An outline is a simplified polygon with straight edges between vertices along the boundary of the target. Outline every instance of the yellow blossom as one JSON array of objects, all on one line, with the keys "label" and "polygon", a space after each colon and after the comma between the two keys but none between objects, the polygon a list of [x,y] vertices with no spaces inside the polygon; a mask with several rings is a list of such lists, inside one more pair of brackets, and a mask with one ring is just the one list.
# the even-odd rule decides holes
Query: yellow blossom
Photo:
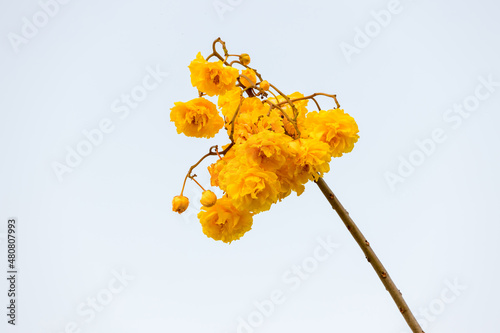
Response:
[{"label": "yellow blossom", "polygon": [[227,162],[222,159],[221,159],[216,162],[208,166],[207,168],[210,174],[211,186],[219,186],[219,181],[218,179],[220,171],[222,170],[227,163]]},{"label": "yellow blossom", "polygon": [[358,127],[354,119],[342,109],[332,109],[327,111],[322,110],[318,112],[312,112],[307,115],[306,124],[311,138],[314,138],[326,143],[330,146],[330,154],[334,157],[339,157],[346,153],[351,152],[359,137],[358,132]]},{"label": "yellow blossom", "polygon": [[283,120],[277,112],[272,112],[268,115],[263,115],[259,116],[257,123],[257,128],[253,131],[256,133],[263,132],[261,131],[267,130],[272,131],[276,133],[285,133],[283,122]]},{"label": "yellow blossom", "polygon": [[329,163],[331,159],[329,151],[329,147],[326,143],[313,139],[298,139],[289,143],[289,147],[292,154],[294,154],[294,164],[298,167],[295,176],[300,182],[305,183],[309,180],[315,180],[330,170]]},{"label": "yellow blossom", "polygon": [[[234,156],[234,149],[230,149],[222,158],[217,160],[218,161],[208,166],[208,170],[210,175],[211,182],[211,186],[214,186],[219,187],[219,175],[221,171],[228,163]],[[224,147],[222,148],[224,149],[228,146]]]},{"label": "yellow blossom", "polygon": [[266,91],[269,90],[270,86],[269,82],[266,80],[264,80],[260,82],[260,87],[264,90]]},{"label": "yellow blossom", "polygon": [[217,197],[213,192],[209,190],[205,190],[202,194],[202,196],[200,202],[203,205],[201,206],[209,207],[213,206],[216,202],[217,201]]},{"label": "yellow blossom", "polygon": [[242,70],[240,81],[243,85],[246,88],[254,86],[256,84],[257,80],[256,74],[254,70],[250,69],[244,69],[246,70]]},{"label": "yellow blossom", "polygon": [[267,170],[274,171],[281,167],[286,161],[288,154],[288,143],[293,139],[283,133],[276,133],[268,130],[264,130],[249,137],[249,139],[236,147],[235,152],[236,158],[245,158],[250,162]]},{"label": "yellow blossom", "polygon": [[247,211],[241,211],[235,208],[230,199],[226,195],[218,200],[213,206],[209,207],[202,206],[198,217],[202,226],[202,230],[205,235],[216,240],[221,240],[226,243],[229,243],[242,237],[245,233],[251,229],[253,222],[252,214]]},{"label": "yellow blossom", "polygon": [[225,66],[221,60],[214,62],[209,62],[205,60],[201,53],[198,53],[195,59],[190,63],[189,67],[191,74],[191,82],[194,87],[210,96],[218,95],[222,95],[228,90],[232,89],[240,72],[237,69],[230,66]]},{"label": "yellow blossom", "polygon": [[[308,101],[307,99],[292,102],[294,108],[289,104],[283,96],[279,95],[276,101],[275,97],[268,100],[275,104],[284,103],[279,105],[288,117],[283,115],[282,118],[284,128],[287,133],[296,138],[297,134],[294,124],[289,121],[287,118],[294,119],[296,112],[297,114],[296,122],[298,128],[300,132],[304,131],[304,126],[306,114],[308,113],[307,107]],[[286,96],[291,100],[305,97],[301,92],[295,92]],[[278,108],[272,111],[281,114],[283,114]]]},{"label": "yellow blossom", "polygon": [[248,97],[250,98],[245,98],[240,109],[240,113],[242,114],[246,113],[250,114],[256,118],[260,117],[259,116],[267,114],[267,113],[269,109],[259,98],[255,97]]},{"label": "yellow blossom", "polygon": [[224,122],[213,103],[202,97],[186,102],[176,102],[174,107],[171,109],[170,120],[174,122],[178,133],[183,133],[187,136],[194,137],[202,137],[209,138],[214,137],[223,126]]},{"label": "yellow blossom", "polygon": [[243,159],[235,158],[224,168],[219,175],[220,186],[227,194],[237,209],[242,210],[246,210],[254,213],[258,213],[264,211],[269,210],[272,204],[277,202],[280,190],[280,185],[277,175],[273,172],[264,170],[258,166],[252,165],[248,165]]},{"label": "yellow blossom", "polygon": [[172,210],[175,212],[180,213],[178,214],[182,213],[188,208],[189,204],[189,200],[187,197],[180,195],[174,197],[172,203]]},{"label": "yellow blossom", "polygon": [[238,106],[240,102],[242,90],[236,86],[235,88],[228,91],[223,95],[219,96],[218,101],[218,105],[221,110],[222,114],[226,117],[227,122],[231,121],[232,117]]},{"label": "yellow blossom", "polygon": [[[254,97],[244,99],[235,120],[233,138],[236,143],[240,143],[246,141],[250,136],[259,132],[260,131],[259,122],[263,117],[266,117],[269,109],[258,97]],[[232,125],[228,124],[226,127],[229,136],[232,129]],[[232,115],[230,119],[232,121]]]},{"label": "yellow blossom", "polygon": [[276,174],[281,185],[279,196],[279,201],[290,195],[292,191],[296,192],[297,196],[300,196],[304,192],[305,188],[304,183],[308,181],[302,177],[297,177],[298,174],[301,173],[301,167],[295,164],[294,158],[289,158],[281,168],[276,171]]},{"label": "yellow blossom", "polygon": [[[256,132],[256,127],[255,123],[257,118],[250,113],[245,113],[243,114],[238,114],[235,120],[234,125],[233,139],[237,144],[241,143],[245,141],[252,135]],[[226,126],[227,130],[227,134],[230,135],[233,130],[231,123]]]}]

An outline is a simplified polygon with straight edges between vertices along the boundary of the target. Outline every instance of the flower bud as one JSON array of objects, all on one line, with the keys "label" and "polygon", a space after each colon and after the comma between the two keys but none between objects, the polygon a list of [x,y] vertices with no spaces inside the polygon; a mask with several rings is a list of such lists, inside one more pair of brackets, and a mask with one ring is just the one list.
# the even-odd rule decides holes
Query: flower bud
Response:
[{"label": "flower bud", "polygon": [[260,82],[260,87],[264,90],[266,91],[269,90],[270,86],[269,82],[266,80],[264,80]]},{"label": "flower bud", "polygon": [[212,191],[208,190],[207,190],[203,192],[202,195],[200,202],[203,206],[207,207],[211,207],[212,206],[216,203],[217,199],[217,197]]},{"label": "flower bud", "polygon": [[242,64],[246,66],[247,65],[250,63],[250,56],[248,54],[244,53],[239,56],[239,60]]},{"label": "flower bud", "polygon": [[175,212],[180,213],[178,214],[182,213],[188,208],[189,204],[189,200],[187,197],[180,195],[174,197],[172,203],[174,213]]}]

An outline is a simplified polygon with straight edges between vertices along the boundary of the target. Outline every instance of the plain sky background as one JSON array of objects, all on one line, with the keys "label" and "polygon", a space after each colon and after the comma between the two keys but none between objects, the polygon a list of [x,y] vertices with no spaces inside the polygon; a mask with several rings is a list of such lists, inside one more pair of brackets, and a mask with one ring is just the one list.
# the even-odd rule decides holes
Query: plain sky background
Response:
[{"label": "plain sky background", "polygon": [[[195,1],[70,1],[56,6],[49,0],[0,1],[0,246],[1,276],[6,275],[6,234],[8,216],[18,217],[18,326],[6,324],[7,285],[5,277],[0,284],[0,332],[45,333],[78,332],[177,332],[181,333],[280,332],[409,332],[401,315],[347,230],[312,182],[300,198],[294,195],[254,218],[253,229],[240,240],[228,245],[205,237],[195,216],[200,191],[189,182],[186,192],[194,203],[182,217],[171,211],[171,198],[179,193],[186,172],[212,145],[228,143],[224,133],[209,141],[177,135],[168,113],[174,102],[196,98],[196,90],[191,86],[187,66],[199,51],[208,56],[213,40],[221,36],[231,53],[249,53],[254,67],[286,93],[336,93],[343,108],[357,120],[361,136],[352,153],[333,161],[325,178],[370,242],[427,332],[497,332],[500,325],[498,299],[500,166],[499,151],[500,62],[498,2],[491,0],[467,1],[251,1],[247,0]],[[79,148],[88,154],[68,167],[68,153]],[[133,92],[140,101],[131,108],[121,100]],[[205,185],[208,178],[204,163],[196,172]],[[58,177],[53,166],[59,163],[71,169]],[[84,133],[94,133],[94,144],[88,147]],[[282,293],[279,304],[269,306],[271,297]],[[332,241],[331,253],[317,247]],[[331,100],[320,99],[323,108],[332,108]],[[151,90],[141,97],[143,80]],[[107,130],[100,139],[94,129]],[[309,272],[296,276],[296,267]],[[363,38],[365,28],[371,36]]]}]

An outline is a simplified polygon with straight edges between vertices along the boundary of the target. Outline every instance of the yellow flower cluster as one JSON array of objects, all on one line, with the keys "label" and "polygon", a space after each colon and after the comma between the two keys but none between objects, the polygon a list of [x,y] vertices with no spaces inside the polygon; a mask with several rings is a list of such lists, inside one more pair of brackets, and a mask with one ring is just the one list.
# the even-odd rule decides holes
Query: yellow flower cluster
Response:
[{"label": "yellow flower cluster", "polygon": [[187,136],[194,137],[202,137],[209,138],[214,137],[217,132],[223,127],[224,123],[223,119],[219,114],[215,105],[207,99],[200,97],[187,102],[176,102],[174,107],[171,110],[170,119],[175,123],[178,134],[183,133]]},{"label": "yellow flower cluster", "polygon": [[[294,192],[300,195],[304,190],[304,185],[310,180],[314,181],[330,170],[329,163],[333,157],[339,157],[352,150],[359,137],[357,124],[352,117],[339,108],[335,95],[317,94],[306,96],[298,92],[286,95],[260,76],[255,69],[248,67],[251,58],[246,54],[240,55],[237,60],[230,62],[224,44],[225,56],[220,55],[215,51],[206,59],[199,53],[189,66],[192,86],[198,89],[199,97],[187,102],[177,102],[171,110],[170,116],[178,131],[188,136],[211,138],[224,127],[231,141],[223,150],[209,155],[216,155],[218,159],[208,167],[212,186],[220,188],[224,194],[218,200],[211,191],[204,191],[203,207],[198,215],[203,231],[208,237],[225,242],[230,242],[238,239],[251,228],[254,215],[270,209],[272,205]],[[313,97],[323,95],[334,98],[337,105],[335,109],[308,111],[308,103],[313,98],[316,106],[320,106]],[[174,204],[173,210],[179,212],[187,208],[187,199]],[[204,95],[217,97],[217,105],[206,99]],[[235,63],[245,68],[241,71],[233,67]],[[218,61],[208,61],[212,57],[216,57]]]}]

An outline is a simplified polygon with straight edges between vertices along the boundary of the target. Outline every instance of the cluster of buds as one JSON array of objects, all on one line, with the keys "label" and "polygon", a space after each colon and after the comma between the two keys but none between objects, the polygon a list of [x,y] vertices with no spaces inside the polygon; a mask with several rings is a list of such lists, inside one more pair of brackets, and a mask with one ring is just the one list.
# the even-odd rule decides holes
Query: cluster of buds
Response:
[{"label": "cluster of buds", "polygon": [[[269,210],[271,206],[294,192],[300,195],[304,190],[304,184],[311,180],[315,181],[330,169],[331,158],[340,156],[351,151],[358,139],[358,127],[354,119],[342,110],[335,95],[319,93],[306,96],[301,93],[284,94],[275,86],[262,78],[258,71],[250,66],[250,56],[246,54],[229,54],[223,41],[217,38],[212,47],[213,51],[206,59],[199,53],[189,66],[192,86],[198,89],[198,97],[186,102],[177,102],[171,109],[170,117],[178,132],[190,137],[212,138],[224,127],[230,141],[219,150],[215,145],[187,173],[180,195],[173,199],[173,211],[180,213],[186,210],[190,200],[182,195],[188,178],[196,182],[202,189],[201,210],[198,215],[203,231],[208,237],[228,243],[238,239],[252,228],[254,214]],[[206,190],[196,181],[192,172],[204,158],[215,156],[218,160],[208,167],[211,185],[220,188],[224,194],[219,199],[211,190]],[[333,99],[335,105],[333,109],[322,110],[317,100],[318,95]],[[306,107],[312,99],[318,111],[311,111]],[[223,56],[215,48],[220,44],[223,50]],[[216,99],[217,105],[208,98]]]}]

